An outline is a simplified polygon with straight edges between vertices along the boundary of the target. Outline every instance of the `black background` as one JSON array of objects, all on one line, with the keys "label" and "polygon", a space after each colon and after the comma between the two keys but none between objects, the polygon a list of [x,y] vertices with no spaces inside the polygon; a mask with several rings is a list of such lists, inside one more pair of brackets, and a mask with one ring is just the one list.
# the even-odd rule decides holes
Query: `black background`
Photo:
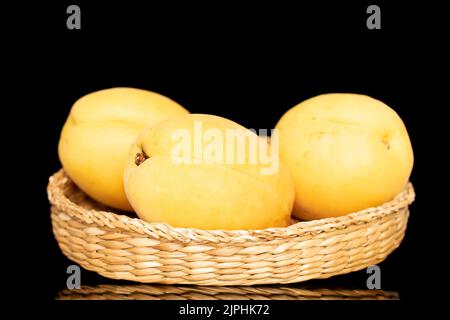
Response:
[{"label": "black background", "polygon": [[[48,202],[45,189],[49,176],[61,167],[56,153],[59,134],[72,105],[79,97],[96,90],[118,86],[138,87],[158,92],[174,99],[193,113],[210,113],[229,118],[251,128],[273,128],[283,113],[303,100],[318,94],[330,92],[350,92],[367,94],[383,101],[396,110],[407,126],[415,153],[415,167],[411,178],[418,196],[412,207],[406,237],[400,247],[380,265],[382,272],[382,289],[399,292],[401,300],[433,299],[438,296],[433,285],[441,286],[445,272],[442,255],[447,251],[438,249],[445,239],[435,239],[436,221],[431,221],[430,216],[441,204],[432,200],[434,181],[444,178],[430,172],[431,167],[438,167],[442,158],[439,147],[444,137],[436,120],[444,114],[445,105],[435,100],[440,86],[435,81],[443,71],[443,65],[437,62],[444,54],[440,47],[445,38],[437,33],[437,14],[442,8],[420,5],[379,3],[382,13],[382,30],[366,29],[366,8],[372,2],[348,3],[317,2],[299,5],[270,2],[266,4],[255,2],[198,2],[192,3],[156,2],[145,5],[127,0],[121,3],[74,1],[81,7],[82,30],[66,30],[66,7],[73,2],[41,5],[26,19],[35,26],[21,31],[23,37],[15,38],[15,45],[21,44],[25,46],[17,55],[22,77],[13,78],[21,89],[15,96],[16,104],[11,107],[25,118],[25,129],[15,130],[22,141],[16,151],[17,158],[24,161],[21,171],[26,179],[12,182],[17,188],[29,191],[29,198],[17,200],[31,218],[24,224],[31,229],[20,245],[28,254],[18,253],[25,262],[23,272],[34,275],[39,292],[36,298],[52,301],[59,291],[65,287],[66,267],[72,263],[60,253],[51,231]],[[321,281],[312,281],[311,285],[330,288],[336,286],[364,289],[367,276],[365,270]],[[116,283],[83,270],[83,284]],[[20,23],[16,22],[9,29],[17,31]],[[438,139],[429,139],[430,129]],[[55,303],[46,302],[46,306],[55,307]]]}]

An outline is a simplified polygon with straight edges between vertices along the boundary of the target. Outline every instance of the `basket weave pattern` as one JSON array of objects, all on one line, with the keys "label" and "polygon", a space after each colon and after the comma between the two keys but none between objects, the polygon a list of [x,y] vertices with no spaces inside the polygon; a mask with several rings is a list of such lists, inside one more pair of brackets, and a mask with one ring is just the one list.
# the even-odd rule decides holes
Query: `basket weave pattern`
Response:
[{"label": "basket weave pattern", "polygon": [[51,216],[54,235],[63,253],[81,266],[109,278],[129,280],[145,283],[212,285],[248,285],[299,282],[315,278],[325,278],[358,270],[383,261],[402,241],[409,216],[408,205],[413,202],[415,194],[411,183],[391,201],[379,206],[340,217],[304,222],[293,221],[287,228],[272,228],[260,230],[247,230],[231,231],[176,228],[164,223],[148,223],[142,220],[113,212],[91,200],[60,170],[51,177],[47,189],[51,207]]}]

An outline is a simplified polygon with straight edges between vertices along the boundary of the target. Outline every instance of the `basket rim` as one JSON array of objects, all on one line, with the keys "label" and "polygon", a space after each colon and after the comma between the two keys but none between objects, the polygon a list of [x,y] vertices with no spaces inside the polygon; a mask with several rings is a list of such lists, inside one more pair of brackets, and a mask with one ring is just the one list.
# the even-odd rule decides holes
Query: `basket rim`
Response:
[{"label": "basket rim", "polygon": [[95,224],[131,231],[157,239],[165,239],[170,241],[189,242],[238,242],[274,240],[284,238],[309,235],[313,236],[327,231],[344,229],[350,226],[365,224],[396,213],[413,202],[416,197],[412,183],[408,182],[403,190],[391,200],[379,206],[367,208],[363,210],[338,217],[334,217],[308,221],[300,221],[289,226],[254,230],[207,230],[175,227],[163,222],[147,222],[139,218],[134,218],[110,211],[91,209],[87,209],[75,203],[66,196],[65,189],[71,187],[79,189],[69,177],[63,168],[50,176],[47,188],[48,198],[52,206],[58,209],[64,214],[74,217],[88,224]]}]

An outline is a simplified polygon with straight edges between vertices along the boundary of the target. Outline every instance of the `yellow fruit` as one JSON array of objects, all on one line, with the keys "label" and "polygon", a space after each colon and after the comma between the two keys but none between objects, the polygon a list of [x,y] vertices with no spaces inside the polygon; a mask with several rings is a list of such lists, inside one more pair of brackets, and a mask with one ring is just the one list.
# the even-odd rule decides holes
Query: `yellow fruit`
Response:
[{"label": "yellow fruit", "polygon": [[325,94],[307,100],[294,107],[284,114],[276,126],[279,130],[281,159],[289,169],[294,181],[296,194],[293,214],[299,218],[309,220],[342,215],[379,205],[390,200],[403,189],[409,178],[413,165],[413,151],[407,131],[402,121],[396,112],[380,101],[364,95],[352,94]]},{"label": "yellow fruit", "polygon": [[59,157],[63,167],[72,180],[86,193],[96,200],[111,207],[126,210],[132,210],[125,196],[123,185],[123,173],[130,147],[141,131],[148,125],[169,117],[183,115],[189,112],[172,100],[159,94],[145,90],[130,88],[112,88],[95,92],[82,97],[73,106],[61,134],[58,149]]},{"label": "yellow fruit", "polygon": [[[249,143],[251,138],[255,138],[269,149],[270,147],[253,133],[233,121],[210,115],[188,115],[160,122],[146,129],[133,145],[125,171],[125,191],[132,206],[140,218],[149,222],[166,222],[176,227],[231,230],[236,229],[259,229],[271,227],[283,227],[288,225],[294,197],[294,186],[288,171],[281,163],[274,174],[262,174],[262,169],[265,165],[260,162],[251,162]],[[243,161],[239,162],[236,154],[235,161],[223,161],[225,156],[230,154],[229,150],[239,150],[229,139],[225,139],[218,151],[223,152],[223,156],[207,160],[207,150],[212,144],[204,143],[202,152],[193,151],[199,137],[195,127],[199,122],[204,132],[214,133],[218,136],[225,138],[229,129],[239,129],[245,142]],[[188,141],[189,150],[185,149],[174,152],[176,144],[173,137],[181,130],[193,139]]]}]

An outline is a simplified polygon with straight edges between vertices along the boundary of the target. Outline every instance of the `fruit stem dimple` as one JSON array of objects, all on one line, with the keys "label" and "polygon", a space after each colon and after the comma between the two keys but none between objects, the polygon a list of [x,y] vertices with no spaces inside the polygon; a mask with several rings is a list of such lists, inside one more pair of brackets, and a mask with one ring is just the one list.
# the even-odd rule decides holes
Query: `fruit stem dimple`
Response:
[{"label": "fruit stem dimple", "polygon": [[387,150],[390,150],[390,146],[389,142],[387,138],[383,138],[382,141],[385,146]]},{"label": "fruit stem dimple", "polygon": [[149,158],[147,154],[143,151],[138,153],[135,155],[135,164],[138,166],[144,162],[145,160]]}]

